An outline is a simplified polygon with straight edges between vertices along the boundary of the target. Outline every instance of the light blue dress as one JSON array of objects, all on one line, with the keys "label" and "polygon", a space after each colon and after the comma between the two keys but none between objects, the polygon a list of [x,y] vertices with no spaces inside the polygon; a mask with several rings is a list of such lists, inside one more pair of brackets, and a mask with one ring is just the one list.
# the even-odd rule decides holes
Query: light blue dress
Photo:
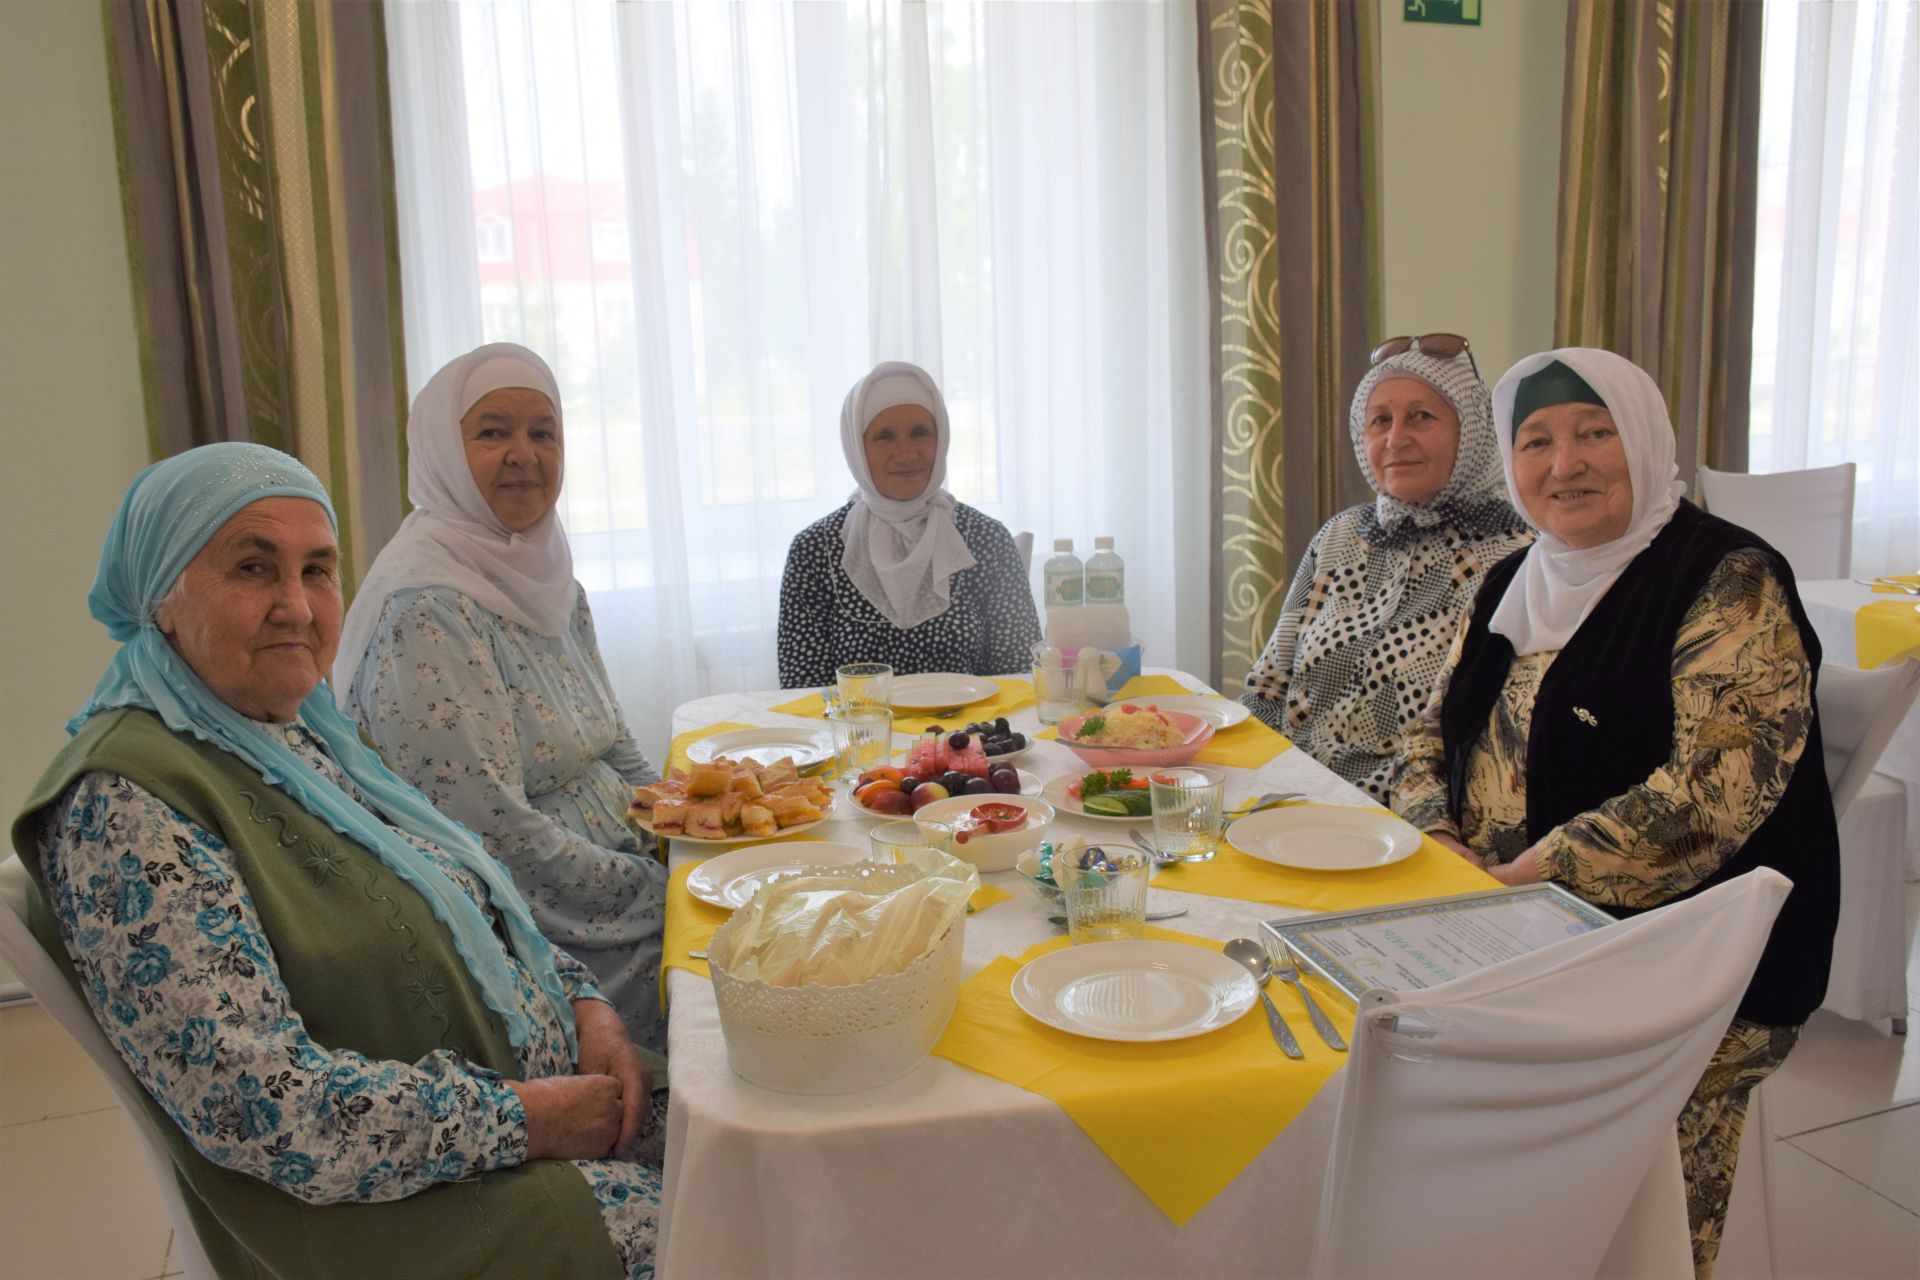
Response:
[{"label": "light blue dress", "polygon": [[659,777],[630,734],[613,696],[583,591],[567,633],[550,638],[502,618],[456,590],[430,587],[399,591],[387,600],[351,686],[353,715],[394,770],[418,787],[443,813],[479,833],[488,851],[509,870],[543,934],[594,972],[601,995],[618,1008],[636,1042],[664,1053],[666,1036],[659,981],[667,874],[652,838],[630,823],[631,788]]}]

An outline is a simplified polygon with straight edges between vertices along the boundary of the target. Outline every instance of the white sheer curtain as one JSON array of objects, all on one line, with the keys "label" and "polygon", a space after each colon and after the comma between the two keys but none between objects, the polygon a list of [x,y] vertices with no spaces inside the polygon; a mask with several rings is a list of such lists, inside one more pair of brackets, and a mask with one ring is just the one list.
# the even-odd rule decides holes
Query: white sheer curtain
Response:
[{"label": "white sheer curtain", "polygon": [[1758,203],[1750,469],[1756,473],[1857,462],[1854,572],[1861,575],[1920,571],[1920,245],[1920,4],[1913,0],[1768,0],[1765,33]]},{"label": "white sheer curtain", "polygon": [[410,380],[416,389],[445,360],[483,341],[519,340],[550,357],[565,395],[568,467],[562,510],[614,682],[644,744],[659,750],[673,705],[713,691],[772,686],[779,577],[792,534],[845,501],[853,488],[837,440],[844,391],[879,358],[913,359],[942,381],[954,425],[948,484],[957,497],[1040,540],[1113,534],[1129,568],[1128,604],[1151,663],[1207,669],[1208,359],[1195,15],[1191,3],[708,3],[391,3],[388,8]]}]

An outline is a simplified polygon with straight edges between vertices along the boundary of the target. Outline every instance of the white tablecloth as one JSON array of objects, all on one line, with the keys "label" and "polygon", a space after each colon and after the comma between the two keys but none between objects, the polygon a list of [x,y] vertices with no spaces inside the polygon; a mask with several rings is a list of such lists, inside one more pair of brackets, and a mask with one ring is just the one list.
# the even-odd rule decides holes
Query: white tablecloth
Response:
[{"label": "white tablecloth", "polygon": [[[1857,611],[1864,604],[1907,597],[1874,593],[1869,587],[1847,580],[1816,580],[1797,583],[1801,599],[1823,650],[1823,663],[1852,667],[1858,664],[1853,622]],[[1889,743],[1876,771],[1907,789],[1906,855],[1909,879],[1920,879],[1920,703],[1907,715]]]},{"label": "white tablecloth", "polygon": [[[747,1084],[730,1073],[710,981],[679,969],[669,972],[672,1105],[659,1260],[663,1276],[1034,1276],[1299,1275],[1307,1265],[1340,1076],[1221,1195],[1179,1229],[1049,1100],[933,1056],[890,1086],[838,1097],[790,1097]],[[1011,871],[984,877],[1015,896],[967,920],[965,972],[1055,936],[1025,881]],[[1229,770],[1229,803],[1268,790],[1292,790],[1326,803],[1368,804],[1364,795],[1294,748],[1257,771]],[[1291,914],[1270,906],[1154,890],[1149,909],[1184,904],[1191,912],[1165,926],[1218,939],[1255,935],[1259,920]],[[726,720],[768,725],[797,722],[765,709],[796,694],[710,696],[677,709],[675,733]],[[1078,768],[1078,759],[1055,743],[1039,743],[1019,764],[1045,779]],[[868,820],[845,815],[815,830],[822,839],[865,842]],[[1111,839],[1115,826],[1064,818],[1055,829]],[[1037,727],[1031,707],[1011,720],[1029,733]]]}]

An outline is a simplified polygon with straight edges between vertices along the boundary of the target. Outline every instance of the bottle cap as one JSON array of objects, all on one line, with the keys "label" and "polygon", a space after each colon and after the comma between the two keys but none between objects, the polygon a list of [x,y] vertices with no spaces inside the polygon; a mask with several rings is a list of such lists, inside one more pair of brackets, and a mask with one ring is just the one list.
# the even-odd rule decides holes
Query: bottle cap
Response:
[{"label": "bottle cap", "polygon": [[1073,542],[1071,538],[1055,538],[1053,545],[1053,549],[1057,552],[1070,552],[1073,547]]},{"label": "bottle cap", "polygon": [[1114,544],[1114,540],[1112,536],[1097,536],[1094,541],[1096,550],[1112,550]]}]

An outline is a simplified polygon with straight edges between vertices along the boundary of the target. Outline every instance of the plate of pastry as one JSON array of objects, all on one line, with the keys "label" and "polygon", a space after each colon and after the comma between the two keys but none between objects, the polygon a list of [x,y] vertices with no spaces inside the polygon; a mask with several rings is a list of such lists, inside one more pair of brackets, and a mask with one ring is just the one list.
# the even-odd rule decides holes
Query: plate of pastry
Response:
[{"label": "plate of pastry", "polygon": [[800,832],[826,821],[833,809],[833,787],[818,778],[803,778],[794,759],[784,756],[768,764],[755,759],[717,759],[672,772],[668,778],[634,788],[630,814],[638,827],[654,835],[692,844],[724,845]]}]

